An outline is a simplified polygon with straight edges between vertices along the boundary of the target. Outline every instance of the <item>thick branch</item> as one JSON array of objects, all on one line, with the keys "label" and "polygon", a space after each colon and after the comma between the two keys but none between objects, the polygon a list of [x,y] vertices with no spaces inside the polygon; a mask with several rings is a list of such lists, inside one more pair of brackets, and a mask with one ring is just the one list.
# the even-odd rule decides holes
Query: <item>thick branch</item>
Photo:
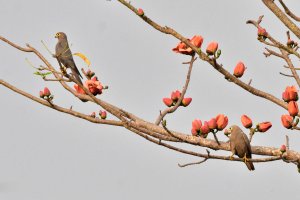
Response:
[{"label": "thick branch", "polygon": [[290,30],[300,39],[300,30],[294,22],[289,18],[286,15],[274,2],[274,0],[262,0],[263,3],[276,15],[279,20],[281,20],[284,25]]}]

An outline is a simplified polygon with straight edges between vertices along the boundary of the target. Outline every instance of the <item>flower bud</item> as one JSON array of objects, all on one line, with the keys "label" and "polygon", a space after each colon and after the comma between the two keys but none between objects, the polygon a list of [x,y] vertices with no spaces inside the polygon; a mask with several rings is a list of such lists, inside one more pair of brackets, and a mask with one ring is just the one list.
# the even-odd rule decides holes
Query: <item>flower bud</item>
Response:
[{"label": "flower bud", "polygon": [[193,120],[192,124],[192,128],[196,130],[198,132],[199,132],[202,125],[202,123],[200,119],[197,119]]},{"label": "flower bud", "polygon": [[49,97],[51,94],[50,90],[46,87],[45,87],[43,92],[44,94],[44,96]]},{"label": "flower bud", "polygon": [[107,115],[106,111],[102,111],[100,110],[99,114],[101,118],[102,119],[106,119]]},{"label": "flower bud", "polygon": [[197,136],[198,134],[198,132],[193,128],[192,127],[191,132],[193,136]]},{"label": "flower bud", "polygon": [[178,90],[174,91],[173,91],[171,95],[171,99],[175,102],[177,102],[181,95],[181,92]]},{"label": "flower bud", "polygon": [[166,106],[171,107],[173,104],[173,100],[169,98],[163,98],[163,101]]},{"label": "flower bud", "polygon": [[193,98],[183,98],[182,103],[183,106],[186,107],[191,103],[192,99]]},{"label": "flower bud", "polygon": [[39,94],[40,98],[44,98],[44,96],[45,96],[43,91],[40,91]]},{"label": "flower bud", "polygon": [[217,129],[220,130],[222,130],[227,126],[228,122],[228,117],[223,114],[220,114],[216,116]]},{"label": "flower bud", "polygon": [[286,152],[286,148],[287,150],[286,145],[281,145],[280,150],[282,153]]},{"label": "flower bud", "polygon": [[251,128],[252,126],[252,122],[251,118],[250,118],[246,115],[242,115],[241,117],[241,121],[244,127],[247,128]]},{"label": "flower bud", "polygon": [[216,42],[213,42],[209,43],[207,47],[206,52],[208,55],[214,55],[215,53],[218,49],[218,43]]},{"label": "flower bud", "polygon": [[268,35],[267,31],[265,31],[267,30],[259,26],[258,28],[258,32],[257,33],[258,37],[263,37],[265,39]]},{"label": "flower bud", "polygon": [[297,115],[299,111],[298,107],[297,102],[293,101],[290,101],[288,104],[288,111],[290,115],[294,117],[297,116]]},{"label": "flower bud", "polygon": [[204,122],[200,129],[201,135],[207,135],[210,131],[209,126],[208,128],[208,123],[209,122],[205,121]]},{"label": "flower bud", "polygon": [[282,115],[281,117],[281,121],[283,126],[288,129],[292,128],[293,124],[293,117],[289,115]]},{"label": "flower bud", "polygon": [[257,126],[258,131],[261,132],[265,132],[271,128],[272,126],[271,122],[261,122],[263,123],[259,123]]},{"label": "flower bud", "polygon": [[139,8],[137,12],[139,16],[143,16],[144,14],[144,13],[143,9]]},{"label": "flower bud", "polygon": [[210,119],[208,122],[208,126],[210,130],[213,130],[217,128],[217,126],[216,119],[214,118]]},{"label": "flower bud", "polygon": [[90,117],[95,118],[96,117],[96,113],[94,112],[93,111],[90,115]]},{"label": "flower bud", "polygon": [[298,94],[297,90],[295,86],[287,86],[285,90],[282,94],[282,99],[287,102],[292,101],[297,101],[298,99]]},{"label": "flower bud", "polygon": [[234,70],[234,71],[233,75],[238,78],[242,77],[244,73],[244,72],[246,69],[246,68],[243,62],[239,61],[241,62],[238,62]]}]

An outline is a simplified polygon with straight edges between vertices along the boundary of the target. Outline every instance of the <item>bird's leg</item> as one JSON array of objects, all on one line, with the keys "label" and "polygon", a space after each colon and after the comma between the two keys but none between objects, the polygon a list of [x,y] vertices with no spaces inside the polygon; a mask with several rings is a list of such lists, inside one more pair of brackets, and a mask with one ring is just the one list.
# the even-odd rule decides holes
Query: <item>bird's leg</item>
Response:
[{"label": "bird's leg", "polygon": [[247,161],[248,163],[250,159],[246,157],[246,152],[243,158],[243,160],[246,164]]},{"label": "bird's leg", "polygon": [[229,157],[230,160],[233,160],[234,159],[235,151],[232,151],[232,153]]}]

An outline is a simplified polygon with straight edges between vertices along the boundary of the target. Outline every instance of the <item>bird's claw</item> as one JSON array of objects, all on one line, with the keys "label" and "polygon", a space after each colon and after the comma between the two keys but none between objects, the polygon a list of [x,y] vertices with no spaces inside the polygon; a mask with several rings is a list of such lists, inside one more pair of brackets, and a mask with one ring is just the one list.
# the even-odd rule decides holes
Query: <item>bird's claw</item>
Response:
[{"label": "bird's claw", "polygon": [[250,159],[246,157],[246,153],[243,158],[244,163],[251,161],[250,160]]}]

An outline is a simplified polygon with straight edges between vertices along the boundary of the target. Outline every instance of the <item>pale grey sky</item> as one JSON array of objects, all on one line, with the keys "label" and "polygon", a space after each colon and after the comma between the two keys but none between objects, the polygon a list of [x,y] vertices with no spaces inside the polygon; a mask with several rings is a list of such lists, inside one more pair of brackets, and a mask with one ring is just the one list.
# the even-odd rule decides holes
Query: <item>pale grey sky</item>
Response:
[{"label": "pale grey sky", "polygon": [[[256,171],[250,173],[243,163],[210,160],[201,165],[184,168],[178,168],[177,163],[193,162],[200,159],[177,153],[153,144],[122,128],[97,125],[46,108],[2,87],[0,91],[1,98],[0,165],[0,200],[34,200],[129,199],[163,199],[230,198],[234,195],[245,200],[255,199],[298,199],[300,177],[294,165],[279,162],[255,164]],[[40,50],[58,68],[56,61],[43,47],[40,41],[44,40],[53,52],[56,41],[54,37],[56,32],[62,31],[67,33],[73,52],[81,52],[87,55],[92,63],[92,68],[104,84],[109,85],[109,90],[105,91],[101,98],[150,121],[154,121],[160,111],[164,106],[161,99],[169,95],[173,90],[182,88],[188,67],[180,64],[190,57],[173,53],[171,49],[178,43],[176,39],[158,32],[146,24],[130,11],[116,1],[95,0],[87,1],[73,0],[34,1],[0,0],[1,35],[21,45],[28,43]],[[261,1],[219,1],[197,0],[179,1],[165,0],[161,1],[131,0],[132,4],[143,9],[148,16],[162,25],[168,25],[187,37],[199,34],[204,37],[203,49],[212,40],[218,41],[222,52],[220,60],[226,68],[232,71],[236,63],[241,59],[247,65],[247,71],[241,80],[248,81],[251,77],[253,86],[269,92],[278,97],[287,85],[295,84],[293,80],[280,76],[278,71],[284,71],[282,61],[276,58],[265,58],[262,53],[264,46],[256,40],[256,29],[244,22],[249,19],[257,19],[259,15],[265,15],[262,25],[274,36],[285,41],[286,28],[264,6]],[[280,117],[285,111],[277,106],[247,93],[235,85],[228,82],[209,65],[198,60],[195,65],[187,96],[193,97],[193,102],[188,108],[181,108],[174,114],[167,117],[169,128],[190,134],[191,121],[196,118],[207,120],[219,113],[225,113],[229,118],[229,124],[240,124],[240,116],[247,113],[256,122],[270,120],[274,126],[267,133],[255,135],[252,145],[279,146],[284,143],[286,133],[290,136],[291,149],[299,151],[300,138],[299,133],[288,131],[281,126]],[[83,104],[65,91],[56,83],[45,82],[33,75],[34,70],[25,62],[26,57],[37,67],[42,63],[33,55],[19,52],[0,41],[0,78],[36,96],[43,87],[48,86],[55,96],[54,102],[66,107],[70,106],[85,113],[98,112],[99,108],[89,103]],[[287,1],[294,9],[300,7],[295,1]],[[85,66],[80,59],[75,59],[79,67]],[[205,152],[204,148],[196,147],[196,151]],[[227,139],[223,136],[219,136],[223,140]]]}]

